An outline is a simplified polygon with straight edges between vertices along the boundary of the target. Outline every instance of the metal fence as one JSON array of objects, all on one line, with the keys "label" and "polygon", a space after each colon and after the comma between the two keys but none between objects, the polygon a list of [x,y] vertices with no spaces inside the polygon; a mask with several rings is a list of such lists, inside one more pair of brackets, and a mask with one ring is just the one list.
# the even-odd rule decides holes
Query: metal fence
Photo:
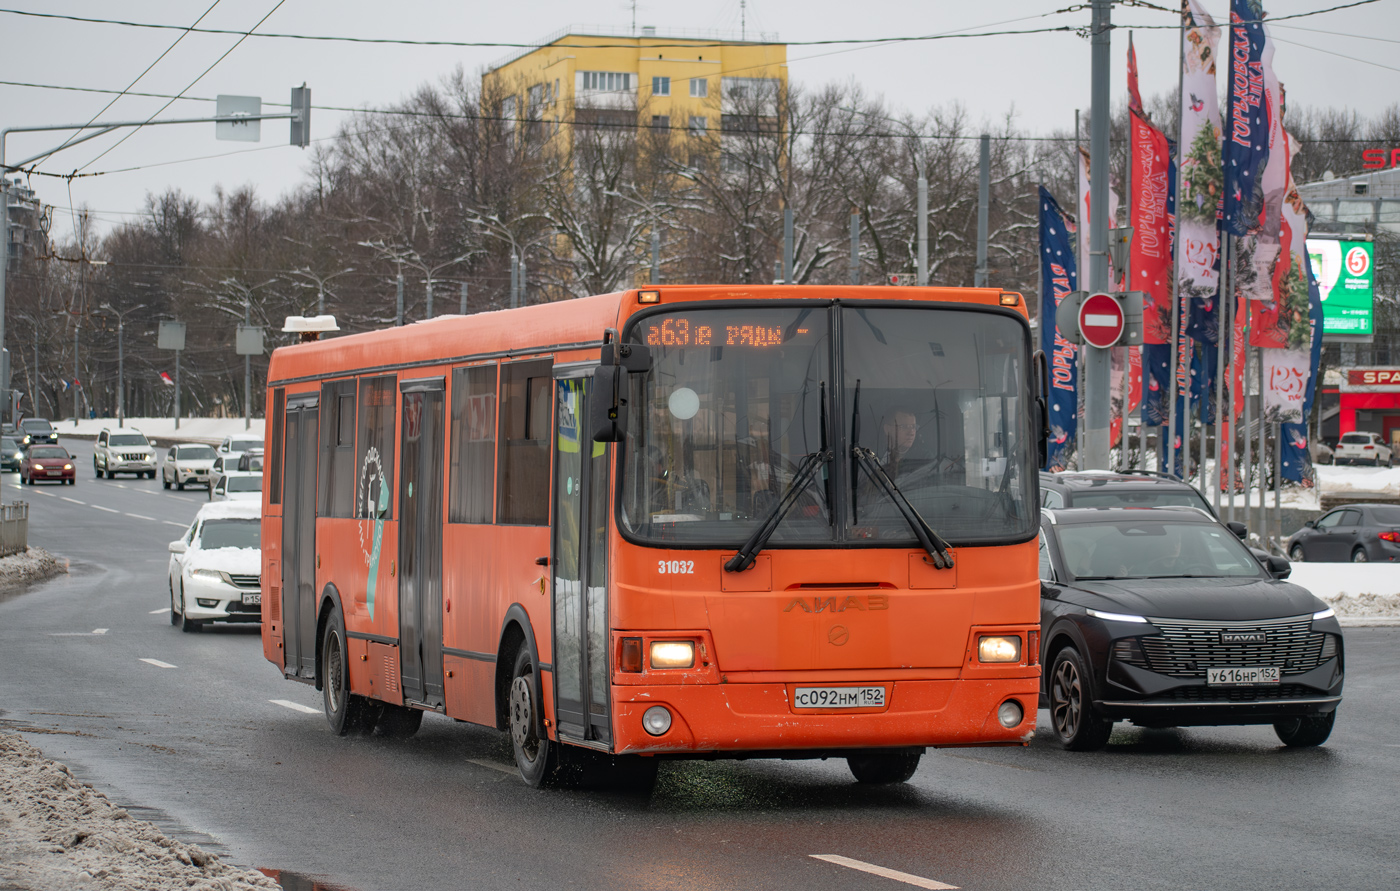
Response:
[{"label": "metal fence", "polygon": [[29,503],[18,501],[0,505],[0,557],[21,553],[27,549],[27,530]]}]

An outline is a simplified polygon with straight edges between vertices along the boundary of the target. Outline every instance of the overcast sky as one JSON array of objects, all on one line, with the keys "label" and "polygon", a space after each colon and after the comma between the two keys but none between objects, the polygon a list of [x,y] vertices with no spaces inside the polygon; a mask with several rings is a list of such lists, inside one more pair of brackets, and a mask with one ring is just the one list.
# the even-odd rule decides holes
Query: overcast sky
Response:
[{"label": "overcast sky", "polygon": [[[1089,105],[1090,42],[1069,32],[866,46],[790,46],[790,77],[807,85],[854,79],[898,108],[919,109],[960,102],[976,120],[996,121],[1014,107],[1019,127],[1034,134],[1072,127],[1074,110]],[[273,9],[261,32],[462,41],[530,42],[574,23],[589,22],[630,30],[632,5],[614,0],[533,0],[489,3],[478,0],[281,0],[122,0],[0,0],[0,8],[188,26],[214,3],[200,27],[248,30]],[[307,82],[317,105],[381,108],[460,65],[473,74],[510,50],[501,48],[415,47],[248,37],[200,79],[194,80],[238,41],[238,36],[190,34],[142,77],[132,90],[199,97],[238,93],[286,103],[291,87]],[[147,195],[175,187],[205,201],[217,186],[253,185],[269,201],[302,180],[307,153],[289,146],[286,121],[268,121],[259,146],[215,140],[213,123],[145,128],[116,147],[117,133],[66,150],[40,166],[48,172],[111,172],[71,181],[36,176],[33,182],[45,202],[56,206],[53,231],[61,238],[72,233],[70,207],[87,205],[104,227],[140,211]],[[1397,100],[1400,84],[1400,0],[1380,0],[1360,7],[1277,24],[1275,68],[1293,104],[1345,106],[1371,116]],[[1088,25],[1088,9],[1058,14],[1071,0],[998,0],[994,2],[803,0],[746,0],[747,31],[775,32],[787,42]],[[182,32],[40,19],[0,11],[0,81],[122,90],[167,50]],[[1115,103],[1125,95],[1126,30],[1134,27],[1144,96],[1175,88],[1177,51],[1174,32],[1140,28],[1173,24],[1174,15],[1148,9],[1118,8],[1114,14],[1112,82]],[[111,95],[0,85],[0,127],[86,122],[103,110]],[[676,3],[643,0],[635,5],[638,26],[740,30],[740,0]],[[4,159],[12,164],[62,142],[67,133],[11,134]],[[157,112],[165,101],[124,95],[100,120],[139,120]],[[1276,17],[1335,6],[1348,0],[1270,0],[1267,11]],[[181,100],[162,113],[163,118],[213,115],[214,103]],[[344,114],[318,110],[313,113],[312,138],[330,138]],[[1204,0],[1207,10],[1221,22],[1228,12],[1225,0]]]}]

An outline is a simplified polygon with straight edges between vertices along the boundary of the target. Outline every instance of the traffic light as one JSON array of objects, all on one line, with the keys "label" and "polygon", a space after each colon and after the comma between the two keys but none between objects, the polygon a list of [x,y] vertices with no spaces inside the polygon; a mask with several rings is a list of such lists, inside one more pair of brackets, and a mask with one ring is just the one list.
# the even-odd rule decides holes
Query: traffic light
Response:
[{"label": "traffic light", "polygon": [[310,136],[311,91],[304,83],[301,87],[291,88],[291,112],[293,116],[290,120],[290,145],[306,148],[309,144]]}]

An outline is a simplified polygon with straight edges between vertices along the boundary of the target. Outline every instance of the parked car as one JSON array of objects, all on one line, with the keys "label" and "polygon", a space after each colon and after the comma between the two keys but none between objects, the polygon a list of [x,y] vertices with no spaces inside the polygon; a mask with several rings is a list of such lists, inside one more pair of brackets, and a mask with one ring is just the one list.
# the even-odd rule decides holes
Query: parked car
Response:
[{"label": "parked car", "polygon": [[139,477],[155,478],[157,463],[154,448],[144,434],[133,428],[103,428],[98,435],[94,449],[93,465],[95,475],[100,478],[104,475],[111,480],[117,473],[131,473]]},{"label": "parked car", "polygon": [[73,456],[63,446],[51,445],[32,445],[24,452],[19,469],[21,482],[33,485],[39,481],[59,482],[63,484],[75,484],[76,475]]},{"label": "parked car", "polygon": [[52,426],[48,420],[41,418],[27,418],[19,421],[18,430],[21,445],[26,448],[35,443],[56,443],[58,439],[58,432]]},{"label": "parked car", "polygon": [[1381,436],[1373,432],[1356,431],[1342,435],[1334,452],[1334,461],[1336,465],[1361,463],[1376,466],[1385,465],[1390,467],[1393,463],[1392,450]]},{"label": "parked car", "polygon": [[211,445],[197,443],[179,443],[169,449],[161,470],[163,487],[169,490],[173,485],[182,490],[188,485],[198,485],[208,489],[212,487],[211,470],[216,458],[216,452]]},{"label": "parked car", "polygon": [[[1195,487],[1173,476],[1148,471],[1114,472],[1095,471],[1050,473],[1042,471],[1040,475],[1041,501],[1043,507],[1057,508],[1186,506],[1201,509],[1214,518],[1218,518],[1211,502]],[[1231,521],[1224,524],[1241,539],[1246,538],[1247,530],[1243,523]]]},{"label": "parked car", "polygon": [[0,471],[19,470],[23,455],[23,452],[17,439],[11,436],[0,437]]},{"label": "parked car", "polygon": [[198,631],[205,622],[261,622],[261,600],[260,505],[246,502],[232,502],[203,505],[190,527],[181,538],[169,544],[168,578],[170,594],[171,623],[186,632]]},{"label": "parked car", "polygon": [[1114,721],[1125,720],[1147,727],[1270,723],[1285,746],[1316,746],[1326,740],[1333,726],[1343,684],[1343,638],[1332,609],[1301,586],[1285,581],[1290,572],[1288,560],[1274,555],[1265,569],[1231,532],[1199,509],[1158,508],[1149,510],[1099,509],[1043,510],[1040,536],[1042,704],[1049,708],[1053,732],[1065,749],[1088,750],[1105,746]]},{"label": "parked car", "polygon": [[1288,539],[1286,547],[1289,558],[1295,562],[1396,562],[1400,555],[1400,505],[1382,504],[1352,504],[1332,510],[1315,521],[1308,521]]},{"label": "parked car", "polygon": [[229,471],[215,479],[209,490],[209,501],[261,501],[262,481],[263,477],[262,472]]},{"label": "parked car", "polygon": [[259,472],[263,470],[263,460],[264,450],[261,448],[254,448],[243,452],[238,458],[236,469],[240,471],[255,471]]},{"label": "parked car", "polygon": [[1309,442],[1310,455],[1314,464],[1330,465],[1334,463],[1334,449],[1321,439],[1314,439]]}]

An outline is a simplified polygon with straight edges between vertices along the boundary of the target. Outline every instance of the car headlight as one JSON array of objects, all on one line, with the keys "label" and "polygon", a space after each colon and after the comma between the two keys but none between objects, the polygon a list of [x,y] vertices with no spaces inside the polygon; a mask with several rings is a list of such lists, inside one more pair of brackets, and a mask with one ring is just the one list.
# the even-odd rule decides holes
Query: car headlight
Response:
[{"label": "car headlight", "polygon": [[984,663],[1011,663],[1020,661],[1021,645],[1021,638],[1017,635],[989,635],[979,637],[978,644],[978,661]]},{"label": "car headlight", "polygon": [[35,463],[32,466],[34,470],[42,470],[44,469],[43,465]]},{"label": "car headlight", "polygon": [[693,667],[695,662],[694,645],[691,641],[655,641],[650,644],[650,666],[655,669],[681,669]]},{"label": "car headlight", "polygon": [[64,465],[63,469],[66,470],[72,470],[74,466],[70,463]]},{"label": "car headlight", "polygon": [[1108,621],[1135,623],[1149,623],[1149,620],[1144,617],[1136,615],[1100,611],[1092,609],[1086,609],[1087,614],[1093,617]]},{"label": "car headlight", "polygon": [[1329,607],[1312,615],[1312,620],[1321,620],[1331,618],[1335,616],[1335,610]]},{"label": "car headlight", "polygon": [[226,581],[223,573],[217,570],[205,569],[194,569],[191,574],[194,578],[202,578],[220,582]]}]

